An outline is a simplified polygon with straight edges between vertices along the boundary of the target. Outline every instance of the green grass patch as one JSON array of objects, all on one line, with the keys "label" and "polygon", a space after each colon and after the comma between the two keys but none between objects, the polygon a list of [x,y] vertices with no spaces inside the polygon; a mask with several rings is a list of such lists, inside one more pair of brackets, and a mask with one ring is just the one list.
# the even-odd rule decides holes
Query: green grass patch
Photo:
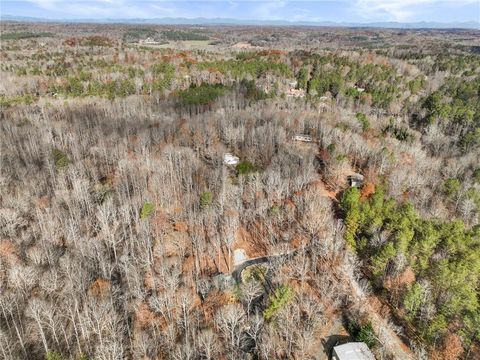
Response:
[{"label": "green grass patch", "polygon": [[367,117],[364,113],[360,113],[360,112],[356,114],[356,118],[361,125],[362,129],[364,132],[370,129],[370,123]]},{"label": "green grass patch", "polygon": [[55,351],[49,351],[45,356],[45,360],[63,360],[63,358],[61,354],[59,352]]},{"label": "green grass patch", "polygon": [[237,164],[236,168],[238,175],[247,175],[255,171],[255,167],[254,164],[249,161],[245,160]]},{"label": "green grass patch", "polygon": [[15,105],[26,104],[24,105],[29,105],[33,103],[35,99],[32,95],[28,94],[24,95],[14,96],[8,97],[4,95],[0,95],[0,107],[7,108]]},{"label": "green grass patch", "polygon": [[52,154],[56,168],[59,169],[65,168],[65,167],[69,165],[70,161],[65,153],[58,149],[53,149],[52,152]]},{"label": "green grass patch", "polygon": [[140,217],[141,219],[145,219],[151,215],[152,215],[155,209],[155,207],[153,203],[149,202],[145,202],[141,210]]},{"label": "green grass patch", "polygon": [[203,192],[200,196],[200,207],[203,209],[211,205],[213,198],[213,194],[210,192]]}]

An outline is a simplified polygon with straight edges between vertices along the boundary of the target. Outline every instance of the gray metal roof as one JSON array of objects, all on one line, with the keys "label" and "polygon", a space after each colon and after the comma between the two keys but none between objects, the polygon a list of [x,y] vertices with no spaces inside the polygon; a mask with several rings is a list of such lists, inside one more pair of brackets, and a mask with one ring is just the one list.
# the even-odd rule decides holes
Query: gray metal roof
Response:
[{"label": "gray metal roof", "polygon": [[334,355],[340,360],[375,360],[374,356],[371,352],[366,344],[362,342],[351,342],[345,344],[334,347]]}]

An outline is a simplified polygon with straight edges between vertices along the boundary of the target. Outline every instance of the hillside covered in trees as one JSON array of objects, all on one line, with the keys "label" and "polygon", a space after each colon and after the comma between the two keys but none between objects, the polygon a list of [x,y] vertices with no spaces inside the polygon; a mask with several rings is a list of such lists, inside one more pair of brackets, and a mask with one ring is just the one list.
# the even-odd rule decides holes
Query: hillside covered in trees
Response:
[{"label": "hillside covered in trees", "polygon": [[[333,341],[365,341],[378,359],[480,359],[480,31],[470,30],[399,30],[287,28],[27,24],[3,22],[1,26],[0,87],[0,359],[328,359]],[[144,42],[147,37],[158,40],[151,44]]]}]

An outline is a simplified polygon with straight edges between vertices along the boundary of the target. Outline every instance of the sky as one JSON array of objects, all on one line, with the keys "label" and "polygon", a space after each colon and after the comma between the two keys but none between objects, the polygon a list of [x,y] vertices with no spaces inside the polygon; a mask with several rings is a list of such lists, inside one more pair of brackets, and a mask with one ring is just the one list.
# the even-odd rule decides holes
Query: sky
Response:
[{"label": "sky", "polygon": [[480,0],[327,0],[293,1],[273,0],[257,1],[248,0],[236,1],[210,0],[204,1],[158,0],[18,0],[0,0],[0,13],[4,15],[26,16],[53,19],[101,19],[154,18],[171,17],[194,18],[198,17],[213,18],[230,18],[244,20],[271,20],[353,22],[358,23],[391,21],[404,22],[432,21],[437,22],[451,22],[480,21]]}]

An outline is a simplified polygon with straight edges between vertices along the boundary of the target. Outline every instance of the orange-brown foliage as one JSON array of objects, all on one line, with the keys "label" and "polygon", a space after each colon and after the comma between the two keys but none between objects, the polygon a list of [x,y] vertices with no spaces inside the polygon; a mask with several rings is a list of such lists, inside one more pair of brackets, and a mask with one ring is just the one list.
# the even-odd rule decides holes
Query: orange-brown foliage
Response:
[{"label": "orange-brown foliage", "polygon": [[184,222],[176,222],[174,225],[174,227],[175,231],[183,233],[186,233],[188,230],[188,225]]},{"label": "orange-brown foliage", "polygon": [[257,223],[249,229],[245,228],[244,226],[240,226],[237,231],[235,237],[234,249],[241,249],[245,250],[246,255],[251,258],[266,255],[267,253],[267,245],[265,242],[266,237],[262,236],[264,230],[264,225],[261,223]]},{"label": "orange-brown foliage", "polygon": [[0,241],[0,256],[3,257],[8,260],[13,261],[17,260],[18,259],[18,255],[17,250],[14,244],[10,241]]},{"label": "orange-brown foliage", "polygon": [[368,198],[375,193],[375,185],[372,183],[368,182],[362,187],[361,192],[361,197],[362,199],[366,199]]},{"label": "orange-brown foliage", "polygon": [[77,39],[73,38],[69,38],[64,41],[64,45],[68,46],[73,47],[77,45]]},{"label": "orange-brown foliage", "polygon": [[431,355],[431,360],[456,360],[460,358],[463,354],[464,350],[463,351],[463,346],[460,338],[457,334],[449,333],[444,339],[440,348],[433,351]]},{"label": "orange-brown foliage", "polygon": [[145,274],[144,281],[145,288],[150,290],[154,290],[155,288],[155,281],[153,272],[151,268],[149,268],[146,272]]},{"label": "orange-brown foliage", "polygon": [[93,282],[90,288],[90,294],[98,298],[106,298],[110,292],[110,289],[111,285],[109,281],[105,279],[99,278]]},{"label": "orange-brown foliage", "polygon": [[112,46],[113,44],[113,40],[105,36],[95,35],[91,36],[89,36],[82,39],[81,42],[82,45],[93,46]]},{"label": "orange-brown foliage", "polygon": [[[199,260],[200,272],[205,275],[210,276],[211,276],[219,271],[214,261],[211,257],[207,256],[204,256],[199,258]],[[192,255],[191,260],[193,263],[194,258]],[[190,259],[187,259],[187,261],[190,261]]]},{"label": "orange-brown foliage", "polygon": [[135,311],[135,316],[134,327],[141,329],[145,329],[154,326],[158,326],[162,328],[167,324],[164,318],[155,314],[149,307],[146,303],[141,303],[136,312]]},{"label": "orange-brown foliage", "polygon": [[48,208],[50,205],[50,198],[47,196],[44,196],[40,197],[36,200],[36,204],[38,208],[43,209]]},{"label": "orange-brown foliage", "polygon": [[398,290],[412,284],[415,280],[416,279],[415,274],[411,268],[412,267],[407,267],[403,272],[393,277],[390,277],[386,279],[384,283],[384,287],[392,291]]},{"label": "orange-brown foliage", "polygon": [[370,296],[369,299],[369,303],[374,310],[383,317],[385,318],[390,316],[390,309],[388,306],[381,302],[377,296]]},{"label": "orange-brown foliage", "polygon": [[201,306],[202,308],[205,319],[208,322],[212,322],[216,311],[229,302],[229,296],[221,292],[215,291],[210,293]]}]

